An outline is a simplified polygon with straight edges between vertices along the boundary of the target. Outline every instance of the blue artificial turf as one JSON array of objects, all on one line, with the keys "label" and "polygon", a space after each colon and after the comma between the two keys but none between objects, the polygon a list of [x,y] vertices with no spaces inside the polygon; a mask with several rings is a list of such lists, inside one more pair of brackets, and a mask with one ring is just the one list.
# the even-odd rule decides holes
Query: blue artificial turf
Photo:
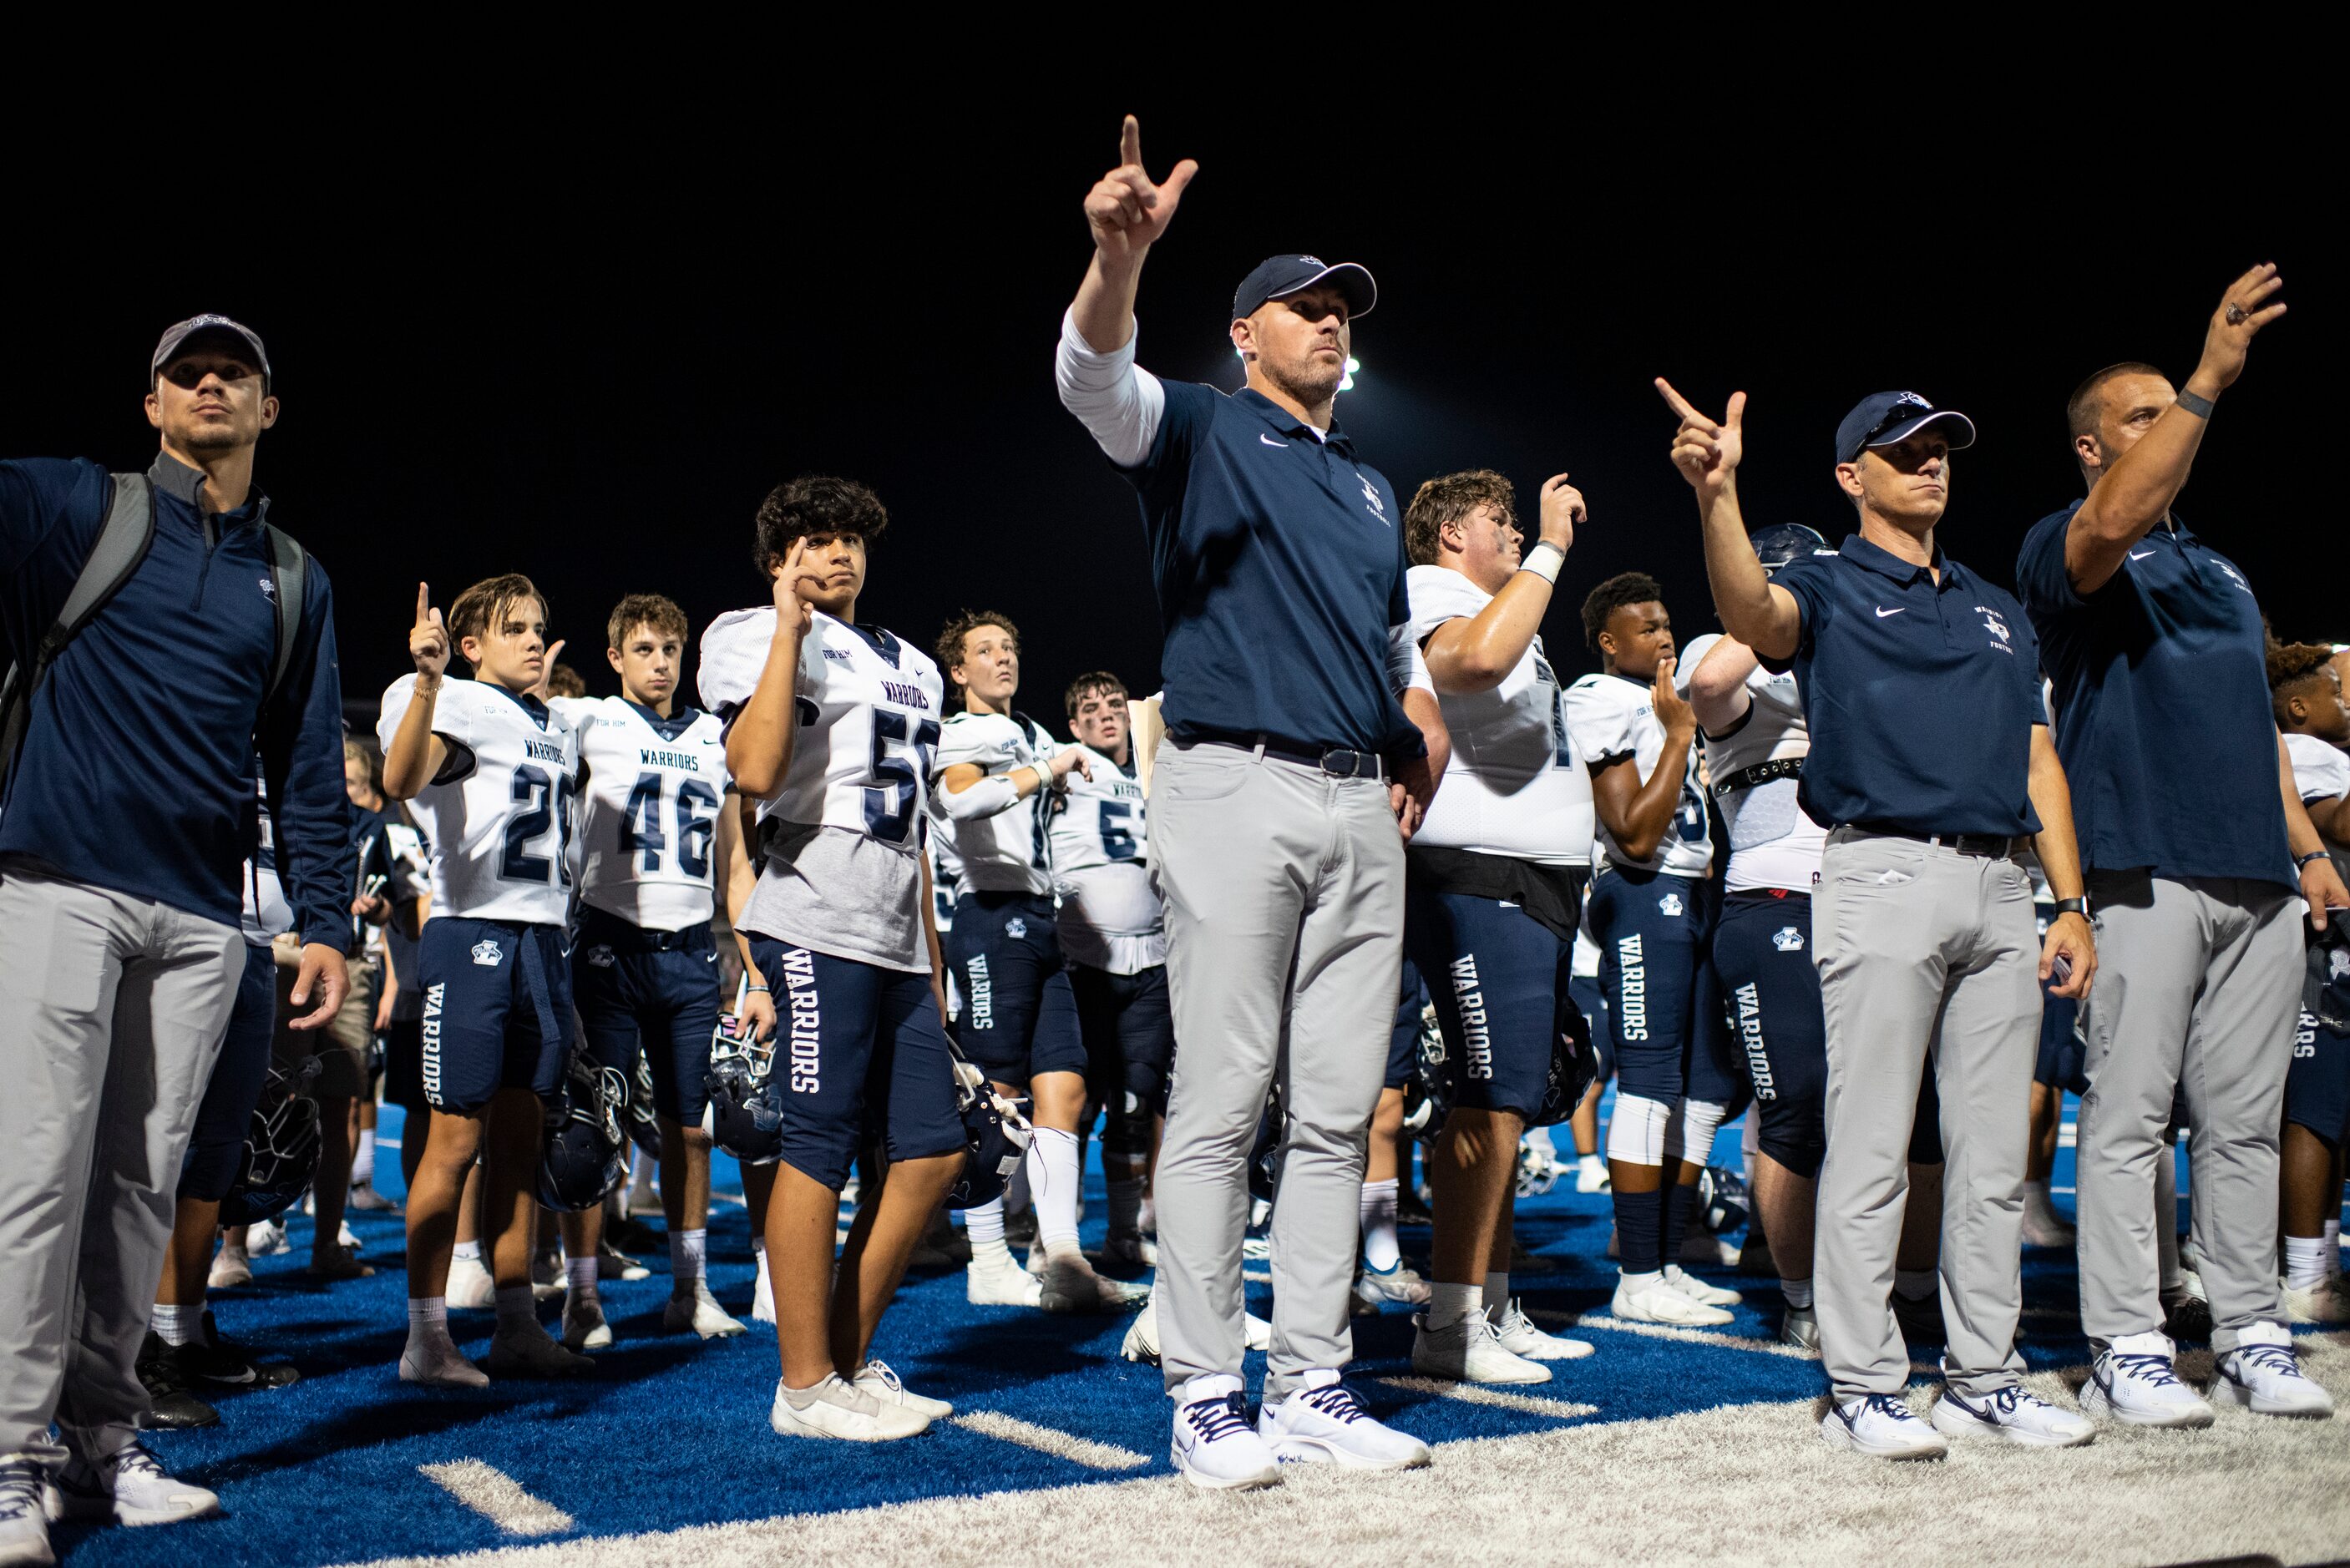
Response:
[{"label": "blue artificial turf", "polygon": [[[617,1339],[591,1376],[571,1382],[499,1381],[483,1392],[419,1390],[398,1381],[394,1366],[406,1333],[400,1216],[353,1214],[374,1278],[323,1288],[301,1282],[308,1220],[296,1217],[295,1251],[255,1262],[255,1285],[213,1295],[222,1332],[300,1367],[303,1380],[285,1389],[225,1397],[218,1428],[150,1436],[168,1467],[222,1492],[224,1517],[164,1530],[58,1528],[56,1543],[73,1564],[240,1563],[303,1565],[504,1545],[509,1538],[419,1473],[419,1465],[469,1458],[491,1464],[576,1520],[576,1534],[606,1535],[1165,1471],[1168,1415],[1158,1372],[1118,1356],[1128,1317],[1073,1318],[966,1303],[961,1270],[911,1275],[874,1347],[917,1390],[1132,1450],[1149,1459],[1148,1469],[1109,1473],[947,1424],[906,1443],[870,1446],[778,1439],[766,1425],[778,1360],[768,1332],[707,1343],[661,1331],[669,1282],[666,1255],[648,1256],[651,1278],[601,1287]],[[1593,1331],[1599,1355],[1556,1367],[1553,1383],[1525,1392],[1597,1407],[1596,1420],[1639,1419],[1724,1404],[1798,1398],[1824,1388],[1815,1363],[1738,1349]],[[1518,1204],[1518,1236],[1555,1268],[1513,1277],[1528,1306],[1570,1312],[1603,1308],[1612,1289],[1607,1197],[1575,1195],[1570,1176],[1558,1191]],[[1357,1324],[1356,1384],[1374,1413],[1433,1441],[1555,1428],[1555,1418],[1410,1393],[1377,1379],[1409,1373],[1409,1316],[1393,1308]],[[2026,1304],[2064,1313],[2026,1319],[2025,1358],[2038,1367],[2082,1361],[2071,1257],[2026,1253]],[[753,1271],[744,1210],[722,1201],[712,1217],[708,1272],[719,1299],[747,1319]],[[1749,1298],[1724,1334],[1770,1336],[1780,1303],[1771,1281],[1739,1279]],[[452,1324],[468,1355],[486,1354],[491,1314],[460,1313]],[[1098,1162],[1089,1162],[1087,1244],[1099,1243],[1103,1211]],[[398,1192],[397,1149],[384,1147],[377,1168],[383,1190]],[[1406,1228],[1406,1253],[1425,1259],[1426,1231]],[[716,1185],[739,1192],[739,1173],[722,1158]],[[399,1138],[398,1111],[387,1108],[381,1137]],[[2063,1150],[2055,1181],[2070,1183],[2071,1150]],[[1253,1308],[1269,1309],[1265,1287],[1250,1286]]]}]

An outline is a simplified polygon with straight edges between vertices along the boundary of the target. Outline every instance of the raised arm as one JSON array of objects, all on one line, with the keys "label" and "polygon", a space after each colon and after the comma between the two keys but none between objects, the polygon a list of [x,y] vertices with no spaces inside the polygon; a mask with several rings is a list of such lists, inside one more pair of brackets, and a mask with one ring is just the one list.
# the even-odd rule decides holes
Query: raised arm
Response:
[{"label": "raised arm", "polygon": [[1188,158],[1176,165],[1164,182],[1152,182],[1143,167],[1138,119],[1130,114],[1123,121],[1119,164],[1098,181],[1085,199],[1085,212],[1096,249],[1072,306],[1075,326],[1087,347],[1105,355],[1124,347],[1131,335],[1139,275],[1150,244],[1162,235],[1199,165]]},{"label": "raised arm", "polygon": [[1746,394],[1734,392],[1720,422],[1701,415],[1661,377],[1654,384],[1680,420],[1670,457],[1697,493],[1708,573],[1719,618],[1726,632],[1764,658],[1783,662],[1794,656],[1801,635],[1801,613],[1793,594],[1771,583],[1750,544],[1736,493],[1734,472],[1742,459],[1742,416]]},{"label": "raised arm", "polygon": [[[2251,337],[2287,309],[2282,301],[2262,306],[2282,285],[2273,264],[2262,264],[2231,283],[2210,322],[2200,360],[2175,402],[2152,402],[2122,412],[2124,421],[2142,423],[2144,433],[2104,471],[2067,526],[2064,564],[2075,593],[2094,594],[2118,571],[2128,551],[2165,516],[2187,480],[2214,400],[2242,373]],[[2096,438],[2084,434],[2074,438],[2085,453]]]},{"label": "raised arm", "polygon": [[1551,600],[1558,566],[1573,545],[1575,524],[1588,516],[1584,499],[1561,472],[1545,482],[1541,492],[1540,539],[1535,548],[1549,545],[1557,554],[1546,561],[1537,561],[1531,555],[1479,615],[1449,620],[1430,636],[1423,652],[1438,693],[1458,695],[1485,691],[1500,684],[1530,648]]},{"label": "raised arm", "polygon": [[1659,662],[1651,694],[1654,710],[1666,731],[1657,766],[1645,781],[1639,775],[1637,758],[1627,755],[1591,774],[1596,810],[1609,836],[1626,855],[1643,862],[1655,854],[1677,813],[1697,723],[1690,705],[1680,698],[1671,680],[1676,661],[1669,656]]},{"label": "raised arm", "polygon": [[1745,682],[1760,663],[1752,649],[1731,637],[1724,636],[1715,642],[1691,674],[1688,697],[1698,724],[1706,734],[1720,737],[1737,725],[1752,708],[1752,696]]},{"label": "raised arm", "polygon": [[781,788],[790,770],[797,730],[796,689],[801,645],[812,620],[811,611],[796,592],[805,574],[806,538],[794,540],[785,560],[772,580],[777,619],[766,659],[753,692],[728,729],[725,742],[727,765],[740,792],[754,800],[768,799]]},{"label": "raised arm", "polygon": [[437,775],[448,758],[446,744],[432,732],[433,714],[450,654],[450,645],[442,612],[431,605],[429,586],[420,582],[416,618],[409,643],[417,675],[411,701],[384,754],[383,792],[394,800],[411,800]]}]

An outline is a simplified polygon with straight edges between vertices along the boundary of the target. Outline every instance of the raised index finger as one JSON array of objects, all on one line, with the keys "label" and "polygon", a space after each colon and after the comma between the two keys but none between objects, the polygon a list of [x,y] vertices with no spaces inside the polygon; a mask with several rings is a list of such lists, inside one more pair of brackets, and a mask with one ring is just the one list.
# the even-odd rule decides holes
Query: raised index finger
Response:
[{"label": "raised index finger", "polygon": [[1685,420],[1693,420],[1700,418],[1694,408],[1662,377],[1655,378],[1654,385],[1675,412]]},{"label": "raised index finger", "polygon": [[1124,118],[1121,135],[1120,166],[1130,165],[1139,167],[1141,163],[1139,121],[1136,116],[1129,114]]},{"label": "raised index finger", "polygon": [[427,621],[431,607],[430,602],[429,586],[420,581],[417,606],[417,622],[421,624]]}]

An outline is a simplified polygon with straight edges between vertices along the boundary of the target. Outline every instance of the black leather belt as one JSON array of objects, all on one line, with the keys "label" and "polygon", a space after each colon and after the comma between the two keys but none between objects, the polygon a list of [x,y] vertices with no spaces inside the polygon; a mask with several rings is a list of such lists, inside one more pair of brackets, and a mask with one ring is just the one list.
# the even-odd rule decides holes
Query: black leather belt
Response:
[{"label": "black leather belt", "polygon": [[1965,856],[2000,859],[2009,858],[2022,843],[2022,839],[2001,836],[1975,834],[1935,835],[1896,827],[1878,826],[1863,824],[1846,825],[1859,833],[1874,836],[1894,837],[1945,847]]},{"label": "black leather belt", "polygon": [[1797,777],[1802,774],[1805,759],[1801,756],[1755,763],[1715,781],[1712,791],[1717,797],[1724,796],[1735,791],[1752,788],[1784,778]]},{"label": "black leather belt", "polygon": [[1329,776],[1342,778],[1380,779],[1383,775],[1381,757],[1376,753],[1292,742],[1277,736],[1199,730],[1192,730],[1177,738],[1201,743],[1220,745],[1254,753],[1260,750],[1267,756],[1317,769]]}]

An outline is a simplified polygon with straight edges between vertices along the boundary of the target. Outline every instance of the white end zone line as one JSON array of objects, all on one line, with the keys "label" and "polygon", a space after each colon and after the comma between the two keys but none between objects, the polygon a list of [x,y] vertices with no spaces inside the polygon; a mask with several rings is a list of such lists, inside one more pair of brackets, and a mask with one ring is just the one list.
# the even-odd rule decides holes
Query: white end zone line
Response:
[{"label": "white end zone line", "polygon": [[1388,1376],[1379,1380],[1401,1390],[1556,1419],[1575,1419],[1596,1414],[1598,1407],[1512,1392],[1483,1386],[1415,1376]]},{"label": "white end zone line", "polygon": [[951,1423],[982,1435],[1021,1445],[1097,1469],[1110,1470],[1131,1469],[1149,1464],[1148,1457],[1126,1449],[1078,1437],[995,1412],[981,1410],[951,1416]]},{"label": "white end zone line", "polygon": [[1607,1315],[1573,1314],[1548,1309],[1528,1308],[1528,1315],[1539,1321],[1572,1328],[1593,1329],[1700,1344],[1813,1361],[1820,1359],[1817,1352],[1773,1341],[1707,1330],[1632,1322]]},{"label": "white end zone line", "polygon": [[504,1533],[519,1536],[546,1535],[571,1530],[576,1525],[572,1516],[525,1491],[511,1476],[476,1459],[418,1466],[420,1472],[449,1492],[456,1501],[489,1520]]}]

